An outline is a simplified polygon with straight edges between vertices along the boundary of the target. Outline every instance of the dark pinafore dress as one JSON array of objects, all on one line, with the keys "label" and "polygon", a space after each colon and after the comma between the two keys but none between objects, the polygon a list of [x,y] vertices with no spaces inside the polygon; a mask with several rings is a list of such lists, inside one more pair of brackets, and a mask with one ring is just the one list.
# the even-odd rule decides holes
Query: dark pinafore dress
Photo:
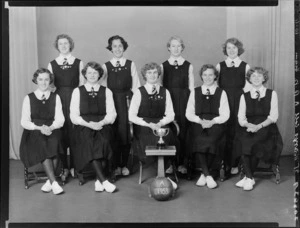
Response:
[{"label": "dark pinafore dress", "polygon": [[[51,135],[47,136],[41,133],[40,130],[30,130],[24,129],[21,140],[20,147],[20,157],[22,161],[27,168],[35,165],[43,161],[48,158],[53,158],[59,154],[63,153],[62,140],[61,142],[62,137],[61,130],[57,129],[53,130]],[[38,126],[46,125],[51,126],[54,120],[55,115],[56,99],[56,94],[50,93],[49,99],[42,101],[37,98],[34,93],[30,93],[29,95],[31,115],[31,119],[34,124]]]},{"label": "dark pinafore dress", "polygon": [[[221,138],[225,132],[225,123],[221,124],[215,124],[210,128],[203,129],[201,125],[196,123],[192,122],[189,129],[191,137],[190,136],[191,148],[191,153],[207,153],[216,154],[218,150],[218,142]],[[219,111],[221,96],[223,90],[217,87],[213,95],[208,95],[202,94],[202,90],[200,86],[195,89],[195,114],[202,119],[211,120],[219,115]]]},{"label": "dark pinafore dress", "polygon": [[168,60],[163,63],[164,74],[163,79],[163,85],[170,93],[173,104],[175,114],[175,118],[180,128],[180,132],[179,137],[181,145],[181,151],[180,149],[179,159],[184,159],[184,154],[186,147],[185,148],[186,135],[189,121],[185,118],[185,113],[190,92],[189,87],[189,71],[190,63],[185,60],[183,64],[179,66],[175,66],[170,64]]},{"label": "dark pinafore dress", "polygon": [[66,149],[71,146],[70,144],[73,125],[70,119],[70,103],[73,89],[79,86],[79,79],[80,75],[79,70],[80,64],[80,60],[76,58],[72,65],[58,65],[55,60],[51,61],[50,65],[51,64],[54,76],[54,84],[56,88],[55,92],[59,95],[61,99],[63,112],[65,119],[64,125],[62,129],[63,133],[63,143],[66,155]]},{"label": "dark pinafore dress", "polygon": [[131,66],[132,61],[126,60],[125,66],[115,67],[113,66],[110,61],[105,63],[107,70],[108,77],[107,78],[107,86],[112,92],[116,110],[117,114],[117,117],[114,123],[114,127],[116,128],[117,134],[117,140],[119,145],[128,145],[130,141],[130,134],[128,118],[128,112],[126,96],[132,97],[132,93],[131,89],[132,85]]},{"label": "dark pinafore dress", "polygon": [[[278,164],[279,158],[283,147],[283,143],[281,135],[279,131],[276,123],[273,123],[268,126],[264,127],[255,133],[249,132],[246,131],[247,127],[240,127],[237,132],[237,148],[241,153],[241,155],[253,155],[267,163]],[[259,124],[267,119],[270,112],[271,106],[272,90],[268,89],[267,88],[265,97],[259,99],[252,99],[250,92],[244,94],[245,98],[246,108],[246,117],[248,122],[254,124]]]},{"label": "dark pinafore dress", "polygon": [[[138,112],[138,117],[142,117],[144,121],[148,123],[152,122],[153,123],[157,123],[163,118],[165,114],[166,98],[166,88],[160,87],[159,93],[155,95],[148,94],[144,86],[139,88],[141,95],[141,101],[140,106]],[[151,128],[134,124],[134,136],[133,147],[135,151],[141,161],[145,161],[146,159],[145,149],[147,145],[156,145],[160,137],[155,136]],[[172,129],[169,125],[166,125],[162,128],[170,128],[169,134],[163,138],[164,142],[168,145],[174,145],[178,147],[178,141]]]},{"label": "dark pinafore dress", "polygon": [[237,157],[238,151],[235,150],[234,142],[234,138],[236,133],[236,129],[239,127],[237,115],[238,113],[240,97],[243,93],[243,89],[245,85],[245,73],[247,64],[243,60],[238,67],[227,67],[225,61],[220,63],[219,87],[225,91],[227,95],[229,104],[230,112],[230,116],[227,122],[226,138],[225,155],[225,159],[227,164],[231,166],[234,165],[235,160]]},{"label": "dark pinafore dress", "polygon": [[[73,151],[75,168],[80,172],[87,164],[93,160],[98,159],[105,159],[110,160],[113,154],[112,144],[114,139],[114,133],[111,125],[105,125],[101,130],[97,131],[84,126],[78,125],[74,125],[74,144]],[[93,96],[93,93],[86,90],[85,86],[79,86],[80,98],[80,115],[84,120],[88,122],[92,121],[97,122],[101,121],[106,115],[106,94],[105,92],[106,88],[100,85],[99,92],[95,91]]]}]

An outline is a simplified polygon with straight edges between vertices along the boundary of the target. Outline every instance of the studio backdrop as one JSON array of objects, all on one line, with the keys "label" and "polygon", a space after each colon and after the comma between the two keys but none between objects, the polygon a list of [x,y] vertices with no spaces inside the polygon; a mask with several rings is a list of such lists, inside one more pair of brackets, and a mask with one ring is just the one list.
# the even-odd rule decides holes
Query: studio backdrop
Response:
[{"label": "studio backdrop", "polygon": [[[278,125],[284,140],[284,149],[282,155],[293,154],[294,122],[294,4],[293,0],[279,1],[278,7],[157,7],[9,7],[10,88],[9,86],[10,105],[10,159],[19,159],[19,145],[23,129],[20,124],[22,104],[24,96],[37,88],[31,81],[34,71],[39,67],[47,67],[48,63],[57,57],[58,53],[54,46],[56,35],[64,33],[70,35],[76,43],[72,54],[84,62],[95,61],[102,64],[111,59],[112,55],[106,48],[108,38],[114,35],[120,35],[130,44],[124,56],[135,62],[139,73],[141,68],[145,63],[154,61],[160,64],[170,56],[166,46],[168,39],[174,35],[181,36],[186,46],[182,56],[194,65],[195,87],[202,84],[198,73],[201,66],[208,63],[215,65],[226,57],[222,54],[222,45],[228,37],[236,37],[244,43],[245,53],[240,57],[251,66],[263,66],[270,72],[270,79],[267,86],[277,91],[279,100],[279,114]],[[145,84],[140,74],[139,74],[142,84]]]}]

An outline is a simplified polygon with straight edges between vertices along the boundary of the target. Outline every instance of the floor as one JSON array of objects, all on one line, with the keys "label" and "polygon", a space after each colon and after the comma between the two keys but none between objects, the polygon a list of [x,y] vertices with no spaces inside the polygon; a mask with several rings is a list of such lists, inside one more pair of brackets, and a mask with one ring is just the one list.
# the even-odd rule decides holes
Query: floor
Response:
[{"label": "floor", "polygon": [[212,222],[278,222],[280,226],[295,226],[293,205],[294,201],[294,175],[293,170],[294,164],[293,157],[281,157],[281,183],[277,186],[274,176],[260,174],[256,176],[256,184],[254,190],[248,192],[234,186],[239,179],[238,175],[222,182],[218,181],[218,187],[212,190],[205,187],[196,187],[197,176],[193,180],[179,179],[179,187],[173,199],[164,202],[155,200],[148,196],[149,186],[156,174],[155,167],[151,166],[144,169],[144,182],[139,186],[138,181],[138,171],[132,175],[118,179],[116,183],[118,191],[112,194],[104,192],[98,193],[94,192],[94,182],[92,179],[80,187],[77,179],[71,179],[64,187],[65,193],[57,196],[50,193],[43,193],[40,189],[43,183],[33,183],[28,190],[24,188],[23,167],[20,161],[10,160],[10,169],[9,210],[9,223],[23,223],[40,222],[51,223],[55,222],[106,223],[136,223],[140,222],[155,223],[173,222],[177,223]]}]

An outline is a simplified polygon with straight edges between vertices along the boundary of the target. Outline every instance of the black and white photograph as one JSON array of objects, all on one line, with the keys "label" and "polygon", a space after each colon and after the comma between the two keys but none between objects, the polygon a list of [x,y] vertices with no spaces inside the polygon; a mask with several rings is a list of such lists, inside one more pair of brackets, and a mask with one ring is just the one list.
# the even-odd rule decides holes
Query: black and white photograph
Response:
[{"label": "black and white photograph", "polygon": [[164,1],[146,5],[109,3],[69,5],[63,1],[52,5],[42,1],[27,3],[3,1],[2,56],[2,98],[1,165],[1,226],[6,227],[36,227],[46,225],[53,227],[63,224],[90,224],[96,227],[122,226],[193,227],[209,226],[274,227],[299,227],[298,215],[299,199],[298,180],[299,172],[297,95],[299,66],[296,37],[299,32],[299,0],[279,0],[275,1],[257,1],[242,5],[220,1],[215,4],[181,4],[170,5]]}]

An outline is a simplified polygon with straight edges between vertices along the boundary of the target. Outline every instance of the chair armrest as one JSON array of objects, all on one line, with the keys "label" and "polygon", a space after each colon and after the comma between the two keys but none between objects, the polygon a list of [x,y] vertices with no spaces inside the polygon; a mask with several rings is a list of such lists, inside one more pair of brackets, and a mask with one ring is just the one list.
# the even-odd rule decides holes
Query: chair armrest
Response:
[{"label": "chair armrest", "polygon": [[172,123],[175,125],[177,133],[176,131],[176,133],[177,137],[180,133],[180,128],[177,122],[176,121],[175,119]]}]

